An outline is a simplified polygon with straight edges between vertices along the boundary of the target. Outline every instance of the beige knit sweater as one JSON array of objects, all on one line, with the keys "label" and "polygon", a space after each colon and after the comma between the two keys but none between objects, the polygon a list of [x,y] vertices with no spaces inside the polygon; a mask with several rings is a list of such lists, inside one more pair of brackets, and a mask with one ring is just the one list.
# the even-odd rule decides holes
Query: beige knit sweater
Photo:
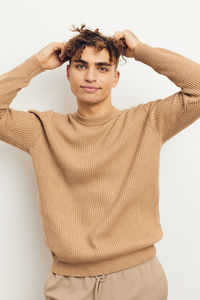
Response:
[{"label": "beige knit sweater", "polygon": [[163,233],[161,228],[159,210],[159,163],[161,147],[166,141],[191,124],[200,117],[200,64],[170,50],[153,47],[140,41],[135,50],[135,59],[148,65],[157,72],[168,77],[180,90],[164,99],[159,99],[121,110],[113,106],[110,112],[98,118],[86,118],[77,112],[64,114],[51,110],[43,111],[34,110],[22,111],[9,108],[10,103],[21,89],[29,85],[31,78],[44,71],[43,67],[34,55],[10,71],[0,76],[0,139],[5,142],[21,149],[31,155],[37,182],[41,218],[45,235],[45,243],[52,253],[52,262],[51,271],[61,275],[76,276],[91,276],[119,271],[132,267],[153,257],[156,253],[156,248],[154,244],[161,240]]}]

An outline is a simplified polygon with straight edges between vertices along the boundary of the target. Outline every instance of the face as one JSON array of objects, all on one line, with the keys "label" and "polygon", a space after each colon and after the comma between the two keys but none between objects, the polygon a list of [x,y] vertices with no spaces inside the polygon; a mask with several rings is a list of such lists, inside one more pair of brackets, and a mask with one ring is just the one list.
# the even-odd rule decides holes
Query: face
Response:
[{"label": "face", "polygon": [[[70,83],[71,89],[74,95],[76,96],[78,103],[95,103],[103,101],[111,101],[111,93],[112,87],[116,86],[118,82],[120,74],[119,71],[115,70],[115,66],[114,63],[110,64],[109,59],[109,52],[105,48],[99,52],[92,46],[86,46],[82,53],[81,57],[81,61],[77,61],[72,56],[71,65],[67,65],[67,77]],[[86,90],[81,87],[85,85],[99,88],[97,90]],[[107,63],[105,64],[97,64],[99,63]]]}]

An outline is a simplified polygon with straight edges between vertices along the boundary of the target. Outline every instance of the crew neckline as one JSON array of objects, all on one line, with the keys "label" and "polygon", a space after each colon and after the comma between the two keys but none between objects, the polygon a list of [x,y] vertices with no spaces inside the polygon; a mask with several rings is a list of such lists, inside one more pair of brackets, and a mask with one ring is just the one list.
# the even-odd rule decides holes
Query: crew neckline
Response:
[{"label": "crew neckline", "polygon": [[104,123],[110,120],[114,117],[118,115],[118,114],[122,111],[114,106],[112,106],[110,110],[108,112],[101,116],[91,116],[87,117],[81,114],[80,113],[77,108],[77,111],[71,114],[70,115],[75,118],[75,119],[81,123],[89,125],[96,125]]}]

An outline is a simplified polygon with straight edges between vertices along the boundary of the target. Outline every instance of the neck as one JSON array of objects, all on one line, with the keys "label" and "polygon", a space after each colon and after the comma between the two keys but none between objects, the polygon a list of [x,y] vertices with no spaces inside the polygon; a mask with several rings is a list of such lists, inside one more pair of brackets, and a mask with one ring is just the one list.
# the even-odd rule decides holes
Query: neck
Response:
[{"label": "neck", "polygon": [[83,124],[90,125],[97,125],[102,124],[107,122],[113,118],[121,113],[121,110],[112,105],[110,106],[106,106],[107,110],[104,109],[97,113],[97,112],[96,108],[94,111],[94,108],[89,110],[89,114],[88,111],[84,110],[83,109],[80,113],[79,110],[79,108],[75,113],[69,114],[73,117],[78,121]]},{"label": "neck", "polygon": [[86,118],[90,118],[101,117],[110,112],[111,111],[113,106],[112,105],[111,101],[107,102],[103,101],[104,102],[96,103],[78,103],[78,110],[77,110],[79,114]]}]

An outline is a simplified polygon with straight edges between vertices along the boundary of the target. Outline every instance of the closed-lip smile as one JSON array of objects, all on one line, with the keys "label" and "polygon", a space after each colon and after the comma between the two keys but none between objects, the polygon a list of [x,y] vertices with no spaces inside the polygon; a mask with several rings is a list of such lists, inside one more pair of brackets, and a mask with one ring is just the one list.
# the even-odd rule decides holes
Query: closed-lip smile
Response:
[{"label": "closed-lip smile", "polygon": [[94,89],[98,89],[100,88],[93,86],[85,85],[80,87],[82,87],[83,88]]},{"label": "closed-lip smile", "polygon": [[82,87],[84,91],[89,93],[93,93],[99,90],[99,88],[98,87],[85,85],[86,86],[81,86],[81,89]]}]

